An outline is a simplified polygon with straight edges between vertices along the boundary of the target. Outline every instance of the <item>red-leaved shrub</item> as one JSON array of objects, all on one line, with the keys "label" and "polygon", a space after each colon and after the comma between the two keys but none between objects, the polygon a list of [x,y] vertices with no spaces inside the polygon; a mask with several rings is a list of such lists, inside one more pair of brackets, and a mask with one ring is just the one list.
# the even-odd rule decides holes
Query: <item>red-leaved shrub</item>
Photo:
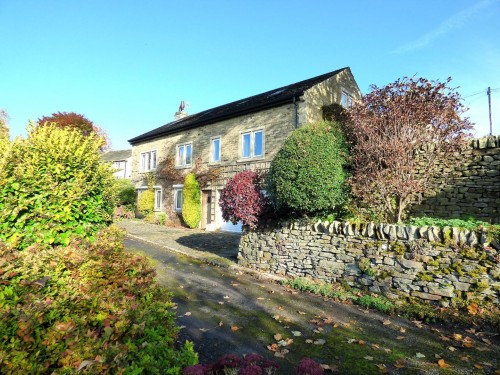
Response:
[{"label": "red-leaved shrub", "polygon": [[312,359],[306,357],[302,359],[301,360],[296,369],[296,374],[299,375],[320,375],[324,374],[324,370],[323,369],[317,362]]},{"label": "red-leaved shrub", "polygon": [[270,205],[268,200],[260,190],[258,185],[259,181],[259,175],[253,171],[248,170],[236,174],[234,177],[229,179],[224,189],[222,190],[219,202],[222,212],[222,216],[225,221],[229,221],[235,224],[239,221],[253,229],[257,226],[259,220],[265,212],[269,212]]}]

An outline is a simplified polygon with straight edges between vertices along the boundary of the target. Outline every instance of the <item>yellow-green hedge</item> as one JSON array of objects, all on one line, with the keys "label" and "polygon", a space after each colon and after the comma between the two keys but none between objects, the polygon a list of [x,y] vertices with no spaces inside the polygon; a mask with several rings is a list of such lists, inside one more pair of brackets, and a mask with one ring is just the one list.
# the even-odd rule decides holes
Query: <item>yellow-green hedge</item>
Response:
[{"label": "yellow-green hedge", "polygon": [[191,228],[197,228],[201,220],[201,197],[200,188],[194,173],[189,173],[185,179],[183,190],[183,195],[182,216],[185,223]]}]

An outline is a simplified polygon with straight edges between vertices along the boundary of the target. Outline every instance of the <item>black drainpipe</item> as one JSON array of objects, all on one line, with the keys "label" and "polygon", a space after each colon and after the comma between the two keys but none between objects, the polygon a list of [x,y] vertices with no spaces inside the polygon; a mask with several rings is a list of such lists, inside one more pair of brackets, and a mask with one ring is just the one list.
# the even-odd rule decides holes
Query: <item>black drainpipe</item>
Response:
[{"label": "black drainpipe", "polygon": [[298,126],[298,104],[296,100],[296,99],[295,95],[293,98],[293,102],[295,109],[295,127],[297,130]]}]

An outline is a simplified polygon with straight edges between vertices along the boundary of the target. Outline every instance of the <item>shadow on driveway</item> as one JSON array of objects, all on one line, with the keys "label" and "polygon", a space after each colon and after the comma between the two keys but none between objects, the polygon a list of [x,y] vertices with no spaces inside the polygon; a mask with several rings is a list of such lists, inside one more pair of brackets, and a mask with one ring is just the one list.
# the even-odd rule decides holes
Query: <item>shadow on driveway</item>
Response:
[{"label": "shadow on driveway", "polygon": [[237,233],[215,232],[205,232],[201,233],[199,232],[178,237],[175,241],[180,245],[205,252],[209,252],[214,254],[234,261],[237,260],[238,249],[241,236],[242,235]]}]

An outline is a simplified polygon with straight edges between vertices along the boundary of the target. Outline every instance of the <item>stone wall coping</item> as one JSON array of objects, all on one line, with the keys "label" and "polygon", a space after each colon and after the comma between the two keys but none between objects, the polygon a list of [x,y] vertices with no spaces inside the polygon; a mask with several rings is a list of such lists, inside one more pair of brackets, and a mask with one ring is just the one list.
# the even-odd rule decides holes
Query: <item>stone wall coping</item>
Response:
[{"label": "stone wall coping", "polygon": [[419,226],[400,224],[392,224],[368,222],[366,223],[354,223],[338,221],[318,221],[314,223],[300,221],[282,222],[280,226],[292,230],[309,230],[319,234],[340,235],[352,237],[364,237],[379,240],[411,242],[417,240],[425,240],[432,243],[441,243],[447,245],[454,243],[458,245],[466,245],[472,247],[480,246],[484,248],[490,246],[500,250],[500,245],[491,241],[483,230],[469,230],[462,228],[455,227]]},{"label": "stone wall coping", "polygon": [[483,149],[500,147],[500,135],[491,135],[483,137],[472,139],[471,141],[471,145],[473,149]]}]

